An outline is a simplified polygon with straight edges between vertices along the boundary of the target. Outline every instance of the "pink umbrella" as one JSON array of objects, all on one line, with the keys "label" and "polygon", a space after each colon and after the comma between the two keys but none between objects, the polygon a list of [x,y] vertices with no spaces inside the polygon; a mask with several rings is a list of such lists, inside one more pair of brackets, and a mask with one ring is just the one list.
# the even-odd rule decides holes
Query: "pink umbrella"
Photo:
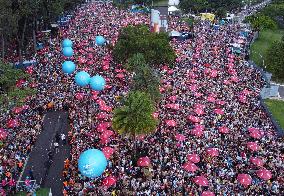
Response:
[{"label": "pink umbrella", "polygon": [[263,164],[263,160],[257,157],[251,157],[250,160],[250,162],[257,166],[262,167],[264,163]]},{"label": "pink umbrella", "polygon": [[114,133],[113,131],[109,130],[105,130],[103,133],[108,137],[112,136]]},{"label": "pink umbrella", "polygon": [[187,163],[184,163],[182,167],[184,168],[182,169],[184,169],[188,172],[194,172],[199,169],[195,164],[190,162],[185,162]]},{"label": "pink umbrella", "polygon": [[95,102],[98,103],[100,106],[105,105],[105,101],[101,100],[103,99],[99,99]]},{"label": "pink umbrella", "polygon": [[197,115],[203,115],[204,113],[204,111],[200,108],[195,108],[194,111]]},{"label": "pink umbrella", "polygon": [[104,123],[100,123],[97,127],[97,131],[99,132],[103,132],[107,130],[107,128],[105,124]]},{"label": "pink umbrella", "polygon": [[199,155],[195,154],[188,154],[187,156],[187,160],[194,163],[198,163],[200,160],[200,159]]},{"label": "pink umbrella", "polygon": [[114,150],[113,148],[109,147],[104,147],[102,150],[102,151],[107,159],[109,159],[112,154],[113,154]]},{"label": "pink umbrella", "polygon": [[184,141],[186,138],[184,135],[180,134],[176,134],[175,139],[179,141]]},{"label": "pink umbrella", "polygon": [[5,140],[8,134],[7,133],[3,128],[0,128],[0,140]]},{"label": "pink umbrella", "polygon": [[124,74],[120,73],[115,76],[120,79],[124,78]]},{"label": "pink umbrella", "polygon": [[150,159],[146,156],[147,157],[140,157],[137,162],[137,165],[141,167],[148,167],[151,163]]},{"label": "pink umbrella", "polygon": [[227,67],[231,69],[235,66],[234,65],[233,63],[228,63]]},{"label": "pink umbrella", "polygon": [[242,185],[247,186],[251,184],[252,180],[251,176],[247,174],[238,174],[237,179]]},{"label": "pink umbrella", "polygon": [[225,133],[229,133],[229,128],[225,127],[227,126],[223,126],[219,128],[219,132],[222,133],[227,134]]},{"label": "pink umbrella", "polygon": [[105,178],[104,178],[102,183],[103,185],[104,186],[109,187],[115,184],[116,182],[116,178],[113,176],[109,176]]},{"label": "pink umbrella", "polygon": [[215,98],[211,96],[208,96],[207,99],[208,102],[215,102]]},{"label": "pink umbrella", "polygon": [[192,130],[191,133],[193,135],[198,136],[196,137],[201,137],[203,134],[204,133],[203,130],[199,129],[196,129],[196,128]]},{"label": "pink umbrella", "polygon": [[205,191],[203,192],[202,192],[201,196],[215,196],[215,194],[213,192],[209,191]]},{"label": "pink umbrella", "polygon": [[100,143],[102,144],[106,144],[110,142],[110,138],[100,138]]},{"label": "pink umbrella", "polygon": [[248,141],[247,146],[251,151],[257,151],[261,148],[260,147],[256,142],[249,142]]},{"label": "pink umbrella", "polygon": [[23,110],[23,108],[21,107],[15,107],[13,110],[14,113],[17,114],[21,113]]},{"label": "pink umbrella", "polygon": [[9,119],[7,123],[7,127],[10,128],[15,128],[19,126],[20,124],[19,120],[17,119]]},{"label": "pink umbrella", "polygon": [[173,102],[177,100],[177,96],[171,96],[168,98],[170,101],[174,101]]},{"label": "pink umbrella", "polygon": [[255,128],[249,128],[248,130],[250,133],[249,134],[252,138],[259,139],[263,136],[263,134],[259,129]]},{"label": "pink umbrella", "polygon": [[225,112],[221,109],[219,108],[215,108],[217,109],[214,109],[215,114],[223,115],[224,113]]},{"label": "pink umbrella", "polygon": [[189,89],[193,92],[195,92],[197,89],[198,88],[196,84],[193,84],[189,86]]},{"label": "pink umbrella", "polygon": [[76,99],[79,100],[83,100],[84,98],[84,94],[82,93],[76,93],[75,96]]},{"label": "pink umbrella", "polygon": [[200,119],[199,118],[195,116],[189,115],[188,117],[188,121],[189,120],[192,122],[196,123],[200,122]]},{"label": "pink umbrella", "polygon": [[204,186],[208,186],[208,184],[209,184],[207,179],[203,176],[197,176],[193,179],[194,183],[196,183],[197,185]]},{"label": "pink umbrella", "polygon": [[246,103],[247,102],[246,97],[247,96],[240,94],[242,95],[238,95],[240,96],[238,97],[240,102],[242,103]]},{"label": "pink umbrella", "polygon": [[208,148],[206,151],[206,153],[213,157],[215,157],[219,155],[219,151],[218,148]]},{"label": "pink umbrella", "polygon": [[196,103],[194,106],[194,108],[205,109],[206,106],[205,105]]},{"label": "pink umbrella", "polygon": [[175,127],[177,124],[175,120],[167,120],[165,121],[167,125],[171,127]]},{"label": "pink umbrella", "polygon": [[104,105],[100,105],[100,109],[103,111],[111,112],[112,111],[112,107]]},{"label": "pink umbrella", "polygon": [[214,77],[213,78],[217,77],[218,73],[218,71],[216,70],[211,70],[210,75],[210,77]]},{"label": "pink umbrella", "polygon": [[99,119],[106,119],[110,116],[109,115],[103,112],[101,112],[97,114],[96,118]]},{"label": "pink umbrella", "polygon": [[268,170],[264,168],[265,169],[259,169],[257,172],[257,176],[262,179],[264,180],[268,180],[272,178],[272,173]]},{"label": "pink umbrella", "polygon": [[154,112],[152,115],[153,117],[157,119],[159,117],[159,113],[158,112]]}]

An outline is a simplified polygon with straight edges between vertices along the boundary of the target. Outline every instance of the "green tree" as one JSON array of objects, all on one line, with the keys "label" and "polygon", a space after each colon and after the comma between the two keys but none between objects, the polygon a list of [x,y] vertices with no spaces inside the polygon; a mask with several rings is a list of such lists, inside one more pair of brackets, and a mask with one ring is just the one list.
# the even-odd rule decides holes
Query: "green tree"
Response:
[{"label": "green tree", "polygon": [[160,83],[159,78],[157,74],[154,69],[153,69],[148,65],[146,63],[145,59],[142,54],[138,53],[128,60],[128,70],[131,66],[132,71],[136,72],[135,73],[133,77],[133,81],[131,85],[131,89],[134,91],[142,91],[148,93],[150,97],[154,102],[158,102],[161,98],[161,94],[159,90]]},{"label": "green tree", "polygon": [[254,29],[259,31],[265,29],[269,29],[273,30],[277,29],[277,23],[268,16],[261,14],[255,14],[257,15],[248,16],[246,20],[251,24]]},{"label": "green tree", "polygon": [[14,69],[11,65],[0,62],[0,87],[2,90],[2,91],[6,92],[15,85],[17,80],[21,78],[27,78],[28,75],[21,70],[19,69]]},{"label": "green tree", "polygon": [[147,64],[151,65],[158,65],[166,63],[167,64],[172,64],[176,57],[174,52],[169,43],[168,35],[165,33],[158,33],[160,34],[150,32],[148,27],[144,25],[137,26],[128,26],[122,29],[120,33],[118,41],[114,48],[113,52],[115,58],[118,62],[125,63],[129,58],[138,53],[142,53],[145,58]]},{"label": "green tree", "polygon": [[149,95],[143,92],[137,91],[131,91],[128,95],[123,101],[123,106],[115,109],[113,118],[112,122],[112,126],[114,130],[121,134],[133,137],[135,140],[135,136],[142,134],[148,134],[156,130],[157,123],[157,119],[156,121],[152,115],[155,108],[152,101],[149,96]]},{"label": "green tree", "polygon": [[272,46],[268,49],[265,58],[265,63],[267,70],[273,74],[273,78],[278,81],[283,82],[284,80],[284,57],[283,59],[284,53],[284,42],[274,42]]}]

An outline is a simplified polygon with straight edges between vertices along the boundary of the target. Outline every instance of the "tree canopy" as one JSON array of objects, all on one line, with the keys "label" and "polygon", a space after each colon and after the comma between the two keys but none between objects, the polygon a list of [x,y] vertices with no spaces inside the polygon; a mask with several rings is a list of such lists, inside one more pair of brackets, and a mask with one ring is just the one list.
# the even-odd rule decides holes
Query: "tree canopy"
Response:
[{"label": "tree canopy", "polygon": [[171,64],[174,62],[176,56],[172,48],[169,43],[168,35],[165,33],[158,33],[160,34],[150,32],[148,26],[142,25],[137,26],[128,26],[122,29],[119,36],[118,41],[113,50],[114,56],[117,61],[121,63],[124,63],[135,54],[140,53],[145,57],[146,63],[150,65]]},{"label": "tree canopy", "polygon": [[268,50],[265,57],[265,63],[267,70],[273,74],[273,78],[281,82],[284,82],[284,42],[282,41],[280,42],[274,42],[273,44]]},{"label": "tree canopy", "polygon": [[154,111],[154,106],[148,94],[140,91],[131,91],[128,95],[123,101],[123,106],[115,109],[113,118],[112,123],[113,129],[117,131],[118,133],[131,136],[135,136],[141,134],[147,134],[155,131],[157,124],[157,120],[151,115]]}]

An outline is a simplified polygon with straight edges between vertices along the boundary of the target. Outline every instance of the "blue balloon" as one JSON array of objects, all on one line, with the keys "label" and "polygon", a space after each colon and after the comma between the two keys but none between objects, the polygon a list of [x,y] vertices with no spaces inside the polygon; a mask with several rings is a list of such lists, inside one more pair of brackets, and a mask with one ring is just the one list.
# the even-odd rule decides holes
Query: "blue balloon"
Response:
[{"label": "blue balloon", "polygon": [[78,72],[75,76],[75,83],[79,86],[84,87],[88,85],[90,81],[90,76],[87,72],[83,71]]},{"label": "blue balloon", "polygon": [[107,164],[107,160],[103,152],[97,149],[91,149],[84,151],[80,156],[78,162],[78,167],[81,174],[87,177],[92,178],[98,177],[102,175],[102,174],[106,168]]},{"label": "blue balloon", "polygon": [[95,40],[97,45],[100,46],[102,46],[106,41],[104,37],[102,36],[96,36]]},{"label": "blue balloon", "polygon": [[62,65],[62,69],[64,73],[70,74],[74,72],[76,67],[74,63],[71,61],[65,61]]},{"label": "blue balloon", "polygon": [[62,44],[62,48],[68,47],[72,47],[73,45],[72,41],[68,39],[64,39]]},{"label": "blue balloon", "polygon": [[74,52],[72,51],[74,50],[70,47],[65,47],[65,49],[64,47],[62,51],[64,56],[68,57],[72,57]]},{"label": "blue balloon", "polygon": [[93,77],[90,80],[90,87],[93,89],[91,90],[99,91],[103,90],[105,86],[106,82],[104,78],[101,76],[97,75]]}]

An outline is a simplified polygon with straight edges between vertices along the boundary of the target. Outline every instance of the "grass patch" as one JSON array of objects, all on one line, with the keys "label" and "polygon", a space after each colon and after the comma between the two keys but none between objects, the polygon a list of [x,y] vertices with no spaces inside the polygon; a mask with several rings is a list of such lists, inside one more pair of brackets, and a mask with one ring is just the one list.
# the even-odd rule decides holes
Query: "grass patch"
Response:
[{"label": "grass patch", "polygon": [[277,29],[279,30],[269,30],[261,31],[259,35],[259,38],[252,44],[251,49],[251,60],[253,60],[257,65],[262,67],[263,66],[263,62],[262,57],[264,58],[265,55],[267,50],[272,44],[275,41],[280,41],[282,37],[284,34],[284,30],[283,30]]},{"label": "grass patch", "polygon": [[[37,196],[48,196],[49,194],[49,188],[41,188],[37,190],[36,193]],[[22,191],[17,193],[16,192],[16,196],[25,196],[29,193]]]},{"label": "grass patch", "polygon": [[283,130],[284,128],[284,101],[279,100],[267,99],[266,98],[265,102],[268,107],[270,111],[274,117],[278,122]]},{"label": "grass patch", "polygon": [[167,6],[168,5],[168,1],[166,0],[160,0],[162,1],[157,1],[153,2],[153,5],[156,6]]}]

